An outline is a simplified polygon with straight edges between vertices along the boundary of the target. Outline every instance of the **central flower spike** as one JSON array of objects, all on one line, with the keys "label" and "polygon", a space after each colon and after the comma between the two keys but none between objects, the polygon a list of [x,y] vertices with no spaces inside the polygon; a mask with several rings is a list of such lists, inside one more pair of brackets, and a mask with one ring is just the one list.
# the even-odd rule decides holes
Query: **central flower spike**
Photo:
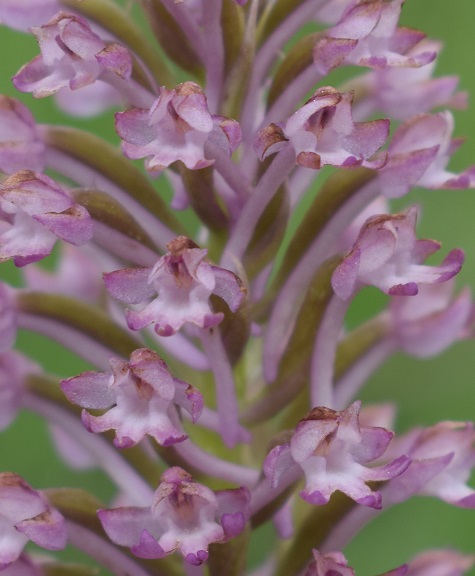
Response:
[{"label": "central flower spike", "polygon": [[76,15],[60,12],[45,25],[31,28],[40,46],[41,54],[21,68],[13,79],[15,87],[22,92],[32,92],[35,97],[40,98],[52,95],[62,88],[79,89],[95,82],[104,71],[108,70],[125,79],[131,78],[132,66],[131,57],[126,49],[117,44],[106,44],[98,35],[93,32],[85,19]]},{"label": "central flower spike", "polygon": [[318,89],[302,108],[297,111],[283,124],[272,124],[258,132],[254,147],[261,160],[279,151],[289,142],[295,150],[297,165],[318,170],[325,165],[344,167],[364,166],[372,168],[380,168],[386,161],[385,155],[376,160],[369,160],[385,142],[389,133],[389,120],[384,119],[367,122],[353,122],[351,109],[353,93],[342,93],[331,87],[324,87]]},{"label": "central flower spike", "polygon": [[116,131],[122,139],[122,150],[127,157],[132,159],[147,158],[145,166],[148,171],[159,171],[180,159],[188,169],[199,169],[212,165],[214,160],[205,158],[204,147],[209,138],[217,138],[222,148],[226,149],[229,155],[233,152],[241,140],[241,131],[237,122],[220,116],[213,116],[208,112],[207,100],[203,90],[195,82],[185,82],[170,90],[160,87],[160,95],[150,109],[135,108],[116,114]]},{"label": "central flower spike", "polygon": [[358,503],[378,509],[381,508],[381,492],[374,492],[366,483],[370,481],[386,481],[401,474],[410,464],[410,458],[402,456],[383,466],[369,468],[365,465],[379,458],[385,451],[393,436],[392,432],[380,427],[360,427],[359,420],[360,402],[356,402],[344,410],[339,412],[323,407],[314,408],[297,426],[289,443],[275,447],[268,455],[264,463],[264,473],[272,479],[272,484],[277,487],[283,475],[288,472],[290,466],[298,466],[303,470],[306,480],[305,489],[299,493],[306,502],[319,505],[326,504],[335,491],[341,491]]},{"label": "central flower spike", "polygon": [[144,558],[161,558],[179,550],[187,562],[194,565],[200,565],[208,559],[208,544],[225,542],[241,533],[249,516],[249,491],[245,488],[214,492],[202,484],[196,483],[186,471],[178,467],[169,468],[163,475],[161,483],[155,493],[151,508],[126,507],[109,510],[100,510],[98,514],[104,529],[112,541],[120,545],[129,547],[136,556]]},{"label": "central flower spike", "polygon": [[232,272],[209,264],[206,260],[207,250],[198,248],[196,244],[183,235],[166,244],[169,252],[159,259],[154,267],[119,270],[104,275],[105,285],[112,297],[128,304],[137,304],[155,296],[153,300],[141,310],[127,312],[127,324],[133,330],[139,330],[150,324],[155,324],[155,331],[162,336],[169,336],[177,332],[185,323],[190,322],[202,328],[210,328],[220,323],[224,316],[222,312],[214,313],[208,302],[212,293],[224,299],[233,313],[238,309],[245,295],[245,290],[240,281]]},{"label": "central flower spike", "polygon": [[336,269],[332,277],[332,285],[336,295],[346,301],[363,285],[373,285],[390,295],[399,296],[412,296],[418,294],[418,284],[435,284],[449,280],[459,272],[464,260],[464,256],[462,250],[452,250],[440,266],[429,266],[421,264],[441,247],[437,241],[417,239],[415,232],[417,217],[417,209],[413,207],[404,213],[393,215],[379,215],[369,218],[364,225],[356,242],[350,252]]},{"label": "central flower spike", "polygon": [[180,380],[173,378],[169,372],[166,364],[154,351],[147,349],[139,349],[132,352],[129,363],[117,358],[111,358],[110,363],[112,374],[97,372],[85,372],[80,375],[61,382],[61,388],[70,401],[85,408],[108,410],[101,416],[93,416],[83,410],[82,419],[85,426],[91,432],[99,433],[112,429],[116,431],[115,446],[122,448],[134,446],[147,434],[151,436],[160,444],[166,446],[185,440],[187,436],[181,426],[177,410],[177,406],[189,412],[194,423],[199,417],[203,408],[203,398],[197,389]]}]

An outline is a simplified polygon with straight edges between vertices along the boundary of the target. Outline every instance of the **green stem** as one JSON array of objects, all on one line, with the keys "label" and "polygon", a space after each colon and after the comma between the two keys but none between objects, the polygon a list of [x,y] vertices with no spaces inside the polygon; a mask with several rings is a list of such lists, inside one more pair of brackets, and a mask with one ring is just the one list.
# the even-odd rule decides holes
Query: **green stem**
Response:
[{"label": "green stem", "polygon": [[256,33],[256,37],[259,45],[263,43],[266,39],[285,19],[289,14],[306,0],[294,0],[290,2],[287,0],[277,0],[274,2],[268,2],[266,8],[260,17]]},{"label": "green stem", "polygon": [[389,328],[388,324],[379,317],[376,317],[365,323],[346,335],[342,341],[338,344],[335,366],[335,383],[347,373],[357,362],[360,359],[372,349],[382,338],[388,334]]},{"label": "green stem", "polygon": [[302,221],[297,228],[286,251],[281,265],[271,285],[269,291],[273,296],[279,291],[283,284],[307,250],[318,237],[326,226],[328,226],[332,219],[351,198],[358,194],[360,190],[375,178],[377,172],[364,168],[359,168],[351,171],[339,170],[329,177],[308,209]]},{"label": "green stem", "polygon": [[63,295],[29,291],[17,293],[17,307],[21,313],[45,318],[74,329],[119,355],[128,358],[133,351],[140,347],[141,343],[117,324],[111,320],[108,314],[96,307]]},{"label": "green stem", "polygon": [[177,234],[184,234],[185,231],[181,224],[172,214],[147,177],[130,162],[126,160],[120,151],[94,134],[75,128],[59,126],[45,126],[42,134],[47,145],[75,159],[96,171],[115,184]]},{"label": "green stem", "polygon": [[280,361],[276,380],[265,388],[263,396],[243,414],[241,420],[242,424],[254,424],[271,417],[297,399],[300,393],[305,394],[305,402],[308,411],[310,403],[305,385],[309,383],[310,371],[310,361],[316,338],[327,307],[334,295],[331,283],[331,278],[335,269],[341,261],[341,256],[337,256],[326,261],[317,271],[312,280],[299,310],[294,328],[284,353]]},{"label": "green stem", "polygon": [[157,250],[157,248],[150,238],[140,225],[121,205],[105,192],[89,188],[83,188],[72,191],[75,201],[87,209],[92,218],[123,234],[139,242],[152,250]]}]

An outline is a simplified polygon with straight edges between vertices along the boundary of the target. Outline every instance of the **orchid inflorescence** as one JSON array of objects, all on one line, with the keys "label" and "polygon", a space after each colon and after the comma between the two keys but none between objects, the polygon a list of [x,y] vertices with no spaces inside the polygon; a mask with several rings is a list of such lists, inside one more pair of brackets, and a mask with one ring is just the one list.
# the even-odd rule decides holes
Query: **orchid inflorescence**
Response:
[{"label": "orchid inflorescence", "polygon": [[[379,366],[397,351],[420,358],[432,356],[473,333],[474,306],[467,289],[455,294],[454,281],[465,259],[462,250],[453,247],[444,258],[426,260],[440,249],[440,243],[416,236],[417,205],[391,215],[388,201],[407,195],[413,188],[458,189],[475,188],[475,166],[455,175],[446,167],[461,141],[452,138],[453,116],[447,108],[463,108],[467,101],[453,77],[431,77],[441,45],[416,30],[398,26],[403,0],[137,0],[142,14],[134,20],[139,7],[112,0],[0,0],[0,22],[35,36],[40,52],[13,76],[14,87],[37,98],[52,97],[68,116],[86,117],[113,112],[121,149],[97,134],[76,127],[39,124],[24,103],[0,95],[0,261],[12,260],[24,275],[21,288],[0,281],[0,427],[7,428],[22,409],[39,414],[51,427],[58,452],[72,467],[100,467],[117,488],[106,502],[78,487],[36,490],[14,471],[0,473],[0,572],[8,576],[85,576],[103,572],[25,547],[28,540],[49,552],[75,545],[107,573],[119,576],[354,576],[342,550],[372,518],[415,495],[429,495],[460,508],[475,508],[475,491],[468,484],[475,458],[473,423],[447,421],[394,436],[394,406],[361,404],[360,391]],[[19,328],[57,341],[86,361],[90,369],[77,375],[59,362],[55,375],[13,348]],[[472,567],[475,556],[449,549],[425,550],[399,567],[384,566],[386,576],[459,576]],[[386,293],[388,306],[351,330],[346,321],[349,305],[369,286]],[[264,523],[275,525],[273,543],[263,544],[257,561],[248,551]],[[327,75],[337,68],[349,70],[344,86],[332,87]],[[295,216],[303,198],[309,205],[303,217]]]}]

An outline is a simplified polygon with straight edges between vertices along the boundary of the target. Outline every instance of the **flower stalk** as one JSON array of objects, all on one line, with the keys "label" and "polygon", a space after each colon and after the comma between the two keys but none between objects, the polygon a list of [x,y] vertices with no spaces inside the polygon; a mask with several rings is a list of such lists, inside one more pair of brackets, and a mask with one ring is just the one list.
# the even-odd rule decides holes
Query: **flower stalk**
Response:
[{"label": "flower stalk", "polygon": [[[372,519],[416,495],[428,495],[458,508],[475,509],[475,491],[469,483],[475,461],[473,423],[446,421],[400,433],[389,387],[380,387],[385,403],[367,405],[365,389],[380,365],[401,353],[424,360],[473,335],[475,314],[469,290],[454,288],[465,258],[462,249],[450,247],[444,258],[431,258],[441,247],[437,241],[417,237],[420,206],[393,204],[414,189],[474,189],[475,167],[452,173],[449,162],[462,140],[453,137],[454,120],[450,107],[463,108],[468,101],[454,77],[433,78],[441,43],[399,23],[404,0],[141,0],[135,4],[116,0],[0,0],[0,23],[35,37],[39,52],[12,77],[13,85],[25,98],[0,97],[0,429],[8,428],[23,409],[38,416],[50,427],[57,458],[77,472],[77,486],[36,490],[14,471],[0,473],[0,573],[10,576],[91,576],[91,567],[66,563],[54,555],[69,544],[89,556],[95,569],[119,576],[355,576],[343,550]],[[406,559],[390,529],[381,525],[402,563],[379,569],[387,576],[460,576],[474,565],[473,551],[428,550]],[[48,371],[22,348],[24,332],[57,342],[86,363],[80,374],[57,354],[48,359]],[[64,119],[39,125],[25,103],[30,98],[53,98]],[[80,487],[83,468],[97,468],[112,487],[103,502]],[[378,306],[360,305],[371,290],[383,292]],[[97,113],[116,131],[111,141],[103,136]],[[375,552],[366,550],[367,565],[354,566],[363,574]],[[10,259],[19,279],[9,284]],[[274,531],[270,543],[260,539],[264,530]],[[48,559],[25,544],[48,550]]]}]

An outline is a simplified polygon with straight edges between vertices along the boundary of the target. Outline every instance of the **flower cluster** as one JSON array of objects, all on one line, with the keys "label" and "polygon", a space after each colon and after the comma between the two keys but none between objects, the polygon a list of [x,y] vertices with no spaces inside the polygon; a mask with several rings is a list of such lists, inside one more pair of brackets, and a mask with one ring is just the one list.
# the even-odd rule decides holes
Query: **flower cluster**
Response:
[{"label": "flower cluster", "polygon": [[[375,517],[415,495],[431,496],[457,508],[475,508],[475,490],[469,483],[475,461],[475,431],[472,422],[445,421],[395,434],[393,404],[365,405],[359,394],[379,365],[398,352],[425,359],[472,335],[475,311],[469,290],[455,291],[455,280],[464,263],[464,252],[455,246],[439,258],[440,242],[419,238],[416,230],[421,208],[410,204],[393,214],[389,201],[407,196],[412,189],[467,189],[475,187],[475,165],[456,175],[447,167],[461,140],[453,138],[453,108],[467,105],[454,77],[432,78],[441,44],[399,24],[403,0],[142,0],[136,23],[132,6],[115,0],[0,0],[0,23],[35,37],[39,53],[13,76],[13,86],[26,98],[0,97],[0,260],[3,271],[18,269],[22,283],[0,281],[0,429],[8,428],[23,409],[41,416],[49,427],[59,457],[72,469],[99,468],[115,487],[104,501],[79,486],[36,490],[14,471],[0,473],[0,576],[89,576],[92,568],[59,559],[53,552],[72,544],[114,576],[355,576],[343,548]],[[426,550],[380,570],[386,576],[461,576],[475,564],[475,556],[446,548]],[[14,348],[19,329],[57,341],[89,365],[81,374],[55,356],[44,367]],[[35,98],[52,97],[72,125],[39,124],[25,103],[30,93]],[[368,288],[382,291],[385,305],[378,313],[362,310],[357,327],[347,321],[349,309]],[[115,143],[77,126],[101,112],[116,132]],[[274,546],[258,542],[259,555],[249,554],[265,522],[275,526]],[[346,83],[334,86],[333,70],[348,69]],[[28,540],[49,553],[23,550]]]}]

